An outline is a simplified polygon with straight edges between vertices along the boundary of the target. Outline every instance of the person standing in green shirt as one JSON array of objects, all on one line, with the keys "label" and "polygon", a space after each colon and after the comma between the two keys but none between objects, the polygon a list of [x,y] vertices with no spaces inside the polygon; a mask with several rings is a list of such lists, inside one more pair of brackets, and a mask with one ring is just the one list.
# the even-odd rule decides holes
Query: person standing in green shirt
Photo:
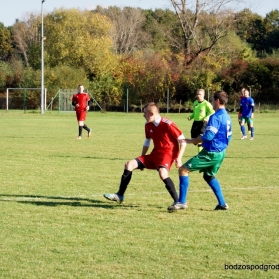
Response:
[{"label": "person standing in green shirt", "polygon": [[[196,138],[203,135],[206,129],[207,123],[210,115],[211,115],[215,112],[213,108],[212,104],[204,99],[205,94],[205,90],[203,89],[198,89],[196,95],[197,100],[194,102],[193,109],[193,113],[186,119],[190,120],[194,119],[191,130],[191,138]],[[199,144],[197,144],[199,153],[202,149],[202,146],[199,142]]]}]

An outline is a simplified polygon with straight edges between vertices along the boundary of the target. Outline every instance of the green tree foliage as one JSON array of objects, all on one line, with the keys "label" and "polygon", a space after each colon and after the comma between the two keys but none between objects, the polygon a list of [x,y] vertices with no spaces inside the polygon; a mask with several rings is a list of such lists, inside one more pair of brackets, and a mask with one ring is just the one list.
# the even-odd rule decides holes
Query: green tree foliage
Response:
[{"label": "green tree foliage", "polygon": [[234,29],[237,35],[243,40],[249,42],[249,41],[257,31],[255,29],[254,23],[257,21],[261,21],[262,17],[258,14],[252,13],[252,11],[248,9],[245,9],[237,13],[235,13],[235,18]]},{"label": "green tree foliage", "polygon": [[260,59],[253,61],[247,62],[243,62],[243,60],[239,60],[235,61],[227,68],[222,71],[221,78],[226,81],[227,85],[234,90],[231,92],[238,92],[243,86],[251,88],[253,92],[253,96],[257,102],[279,102],[279,59],[274,59],[268,58],[266,59]]},{"label": "green tree foliage", "polygon": [[10,88],[17,87],[21,87],[24,74],[24,67],[21,60],[12,59],[8,64],[9,71],[8,72],[6,75],[6,87],[12,87]]},{"label": "green tree foliage", "polygon": [[91,91],[90,91],[94,96],[95,99],[102,104],[102,108],[105,109],[109,109],[110,106],[114,105],[118,105],[121,103],[123,91],[122,88],[122,73],[120,73],[120,67],[119,67],[112,73],[107,73],[107,75],[103,75],[101,79],[95,78],[94,81],[89,82],[89,87]]},{"label": "green tree foliage", "polygon": [[262,59],[249,63],[247,71],[243,76],[243,80],[247,85],[251,86],[253,93],[254,98],[255,96],[256,101],[263,102],[279,102],[279,60],[277,59],[265,58],[267,59]]},{"label": "green tree foliage", "polygon": [[8,76],[12,76],[12,70],[9,64],[5,62],[0,61],[0,88],[5,88],[7,84],[6,85],[7,77]]},{"label": "green tree foliage", "polygon": [[264,20],[265,26],[266,26],[267,36],[266,41],[267,39],[266,46],[266,50],[269,54],[276,49],[279,49],[279,10],[274,10],[269,13],[266,16]]},{"label": "green tree foliage", "polygon": [[235,24],[236,28],[236,34],[241,38],[251,45],[251,47],[257,51],[260,57],[266,56],[266,54],[271,54],[274,50],[279,48],[279,10],[274,10],[267,14],[265,18],[253,13],[250,10],[246,9],[236,14],[235,18],[236,22]]},{"label": "green tree foliage", "polygon": [[[78,84],[83,84],[87,88],[89,87],[89,83],[85,71],[82,67],[77,69],[72,67],[61,65],[63,66],[58,66],[51,68],[47,67],[44,71],[45,75],[45,88],[47,88],[48,103],[51,99],[52,96],[53,98],[59,89],[72,89],[77,88]],[[40,88],[41,84],[41,70],[36,70],[31,67],[27,67],[24,71],[24,74],[22,79],[21,86],[22,87]]]},{"label": "green tree foliage", "polygon": [[76,9],[65,10],[65,9],[54,10],[54,11],[46,16],[45,21],[45,33],[46,38],[45,43],[45,62],[47,66],[52,67],[63,65],[79,68],[80,67],[84,68],[88,75],[95,76],[105,75],[116,67],[116,60],[112,52],[113,42],[110,33],[113,27],[111,22],[107,17],[88,11],[82,12]]},{"label": "green tree foliage", "polygon": [[183,36],[182,31],[180,27],[178,19],[174,12],[168,9],[164,10],[160,9],[153,10],[145,10],[145,15],[146,19],[143,27],[146,32],[152,37],[152,41],[150,46],[153,50],[161,52],[163,50],[170,50],[174,53],[180,53],[183,49]]},{"label": "green tree foliage", "polygon": [[12,50],[11,39],[11,34],[9,29],[7,28],[0,22],[0,60],[5,61],[9,60],[8,59],[11,55]]}]

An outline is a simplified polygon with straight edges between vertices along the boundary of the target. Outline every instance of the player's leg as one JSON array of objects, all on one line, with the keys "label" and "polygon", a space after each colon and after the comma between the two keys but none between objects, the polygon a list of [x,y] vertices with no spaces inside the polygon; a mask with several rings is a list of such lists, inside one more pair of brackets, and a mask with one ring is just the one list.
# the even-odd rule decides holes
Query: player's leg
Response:
[{"label": "player's leg", "polygon": [[200,153],[190,159],[179,168],[179,180],[180,186],[179,202],[184,203],[186,204],[187,200],[187,194],[190,180],[189,175],[190,172],[195,171],[202,171],[202,170],[207,168],[210,163],[210,162],[209,158],[207,154],[208,152],[204,149],[202,149]]},{"label": "player's leg", "polygon": [[248,133],[251,134],[251,127],[250,123],[247,122],[247,125]]},{"label": "player's leg", "polygon": [[226,210],[229,208],[225,201],[222,191],[221,186],[219,182],[215,176],[210,176],[204,173],[203,177],[204,179],[211,188],[216,197],[218,201],[218,205],[215,208],[215,210]]},{"label": "player's leg", "polygon": [[[200,135],[204,133],[202,132],[204,123],[203,121],[194,121],[191,129],[191,138],[196,138]],[[198,153],[202,150],[202,146],[201,144],[197,144],[198,149]]]},{"label": "player's leg", "polygon": [[[84,128],[88,133],[88,137],[90,137],[92,132],[92,128],[91,130],[84,122],[83,126],[83,130]],[[86,119],[86,114],[85,112],[83,121],[87,120]]]},{"label": "player's leg", "polygon": [[[208,122],[203,122],[201,126],[200,133],[199,134],[200,136],[204,135],[205,131],[206,131],[207,123]],[[203,148],[201,143],[199,143],[198,146],[198,152],[200,152]]]},{"label": "player's leg", "polygon": [[86,111],[80,111],[78,112],[77,113],[78,122],[79,128],[79,134],[78,139],[81,139],[82,137],[82,129],[85,129],[88,133],[88,137],[92,136],[91,135],[92,129],[91,129],[84,123],[86,119]]},{"label": "player's leg", "polygon": [[242,133],[241,126],[241,114],[238,114],[238,121],[241,133]]},{"label": "player's leg", "polygon": [[245,118],[243,117],[241,117],[241,129],[242,135],[241,140],[248,138],[247,137],[245,128],[244,123],[245,125]]},{"label": "player's leg", "polygon": [[82,132],[84,123],[85,115],[83,111],[76,111],[76,115],[78,123],[78,139],[81,139],[82,137]]},{"label": "player's leg", "polygon": [[84,122],[83,129],[84,129],[88,132],[91,130]]},{"label": "player's leg", "polygon": [[250,126],[251,136],[250,140],[253,140],[254,138],[254,132],[253,119],[251,118],[249,118],[247,122],[248,125],[248,122]]},{"label": "player's leg", "polygon": [[178,202],[176,202],[172,205],[168,207],[168,211],[171,212],[177,211],[177,210],[181,209],[185,209],[188,207],[187,204],[186,199],[188,190],[189,182],[189,178],[188,173],[190,172],[185,166],[181,166],[179,169],[179,195]]},{"label": "player's leg", "polygon": [[172,153],[167,152],[165,153],[156,154],[152,153],[150,155],[144,156],[148,158],[148,162],[146,159],[145,165],[147,169],[156,169],[158,172],[160,178],[164,183],[166,188],[173,200],[173,204],[177,204],[178,202],[178,195],[174,184],[172,180],[169,176],[169,172],[174,160]]},{"label": "player's leg", "polygon": [[81,139],[82,137],[82,126],[78,126],[78,139]]},{"label": "player's leg", "polygon": [[218,201],[218,205],[215,208],[215,210],[226,210],[229,208],[225,201],[222,191],[221,185],[215,176],[219,169],[222,163],[225,156],[225,150],[221,152],[211,153],[209,159],[210,157],[210,163],[209,163],[207,168],[205,169],[203,177],[204,179],[210,187],[215,195]]},{"label": "player's leg", "polygon": [[82,111],[76,111],[76,115],[78,123],[78,139],[81,139],[82,137],[83,120],[83,116],[81,112]]},{"label": "player's leg", "polygon": [[175,204],[176,203],[178,202],[178,195],[176,191],[175,186],[172,180],[169,176],[169,171],[164,167],[160,166],[158,170],[159,176],[164,183],[167,190],[172,198]]},{"label": "player's leg", "polygon": [[123,202],[125,192],[132,177],[132,172],[133,170],[138,168],[141,169],[145,168],[145,167],[141,161],[137,158],[135,159],[133,159],[125,163],[124,169],[123,173],[121,177],[119,189],[116,194],[104,194],[104,197],[109,200],[115,201],[119,203]]},{"label": "player's leg", "polygon": [[79,130],[78,139],[81,139],[82,138],[82,134],[83,126],[84,122],[82,121],[78,121],[78,126]]},{"label": "player's leg", "polygon": [[183,166],[182,165],[179,169],[179,202],[183,204],[186,204],[187,193],[188,191],[189,182],[190,180],[188,175],[190,171],[185,167]]}]

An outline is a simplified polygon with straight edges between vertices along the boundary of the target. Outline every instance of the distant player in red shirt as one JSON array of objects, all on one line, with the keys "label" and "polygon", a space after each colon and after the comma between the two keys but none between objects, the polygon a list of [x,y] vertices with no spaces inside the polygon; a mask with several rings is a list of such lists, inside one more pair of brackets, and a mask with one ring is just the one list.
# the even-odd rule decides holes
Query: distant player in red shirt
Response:
[{"label": "distant player in red shirt", "polygon": [[89,96],[86,92],[82,92],[84,91],[84,86],[79,84],[78,89],[78,93],[74,94],[72,98],[72,105],[75,107],[76,115],[78,123],[78,139],[82,139],[82,129],[85,129],[88,133],[88,137],[90,137],[92,132],[92,128],[91,130],[84,122],[86,119],[86,114],[89,109],[89,108],[91,101]]},{"label": "distant player in red shirt", "polygon": [[[180,129],[170,120],[160,116],[159,109],[155,103],[149,103],[144,108],[144,116],[146,120],[145,129],[145,136],[146,138],[143,145],[142,152],[140,156],[125,163],[125,165],[118,192],[114,194],[104,194],[104,197],[112,201],[120,203],[124,201],[124,194],[131,179],[133,170],[138,169],[143,170],[144,168],[156,170],[158,171],[160,179],[164,182],[166,188],[173,199],[175,205],[178,203],[178,196],[173,182],[169,176],[169,171],[174,161],[177,168],[182,166],[182,157],[185,150],[186,144],[184,141],[178,141],[185,138]],[[151,141],[152,139],[154,147],[150,154],[147,154]]]}]

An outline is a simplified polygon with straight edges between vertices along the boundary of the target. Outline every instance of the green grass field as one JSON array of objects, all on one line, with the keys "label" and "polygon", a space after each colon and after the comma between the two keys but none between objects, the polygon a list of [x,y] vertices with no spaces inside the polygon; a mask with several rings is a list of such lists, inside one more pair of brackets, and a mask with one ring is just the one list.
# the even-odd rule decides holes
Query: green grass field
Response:
[{"label": "green grass field", "polygon": [[[124,203],[119,205],[103,199],[103,194],[117,191],[125,162],[140,154],[144,137],[144,119],[141,114],[109,113],[89,112],[86,123],[93,129],[93,136],[88,139],[85,132],[82,140],[77,140],[77,123],[74,113],[25,113],[17,111],[0,111],[1,145],[0,176],[1,181],[0,204],[1,223],[0,238],[0,278],[22,279],[73,278],[165,278],[169,279],[192,278],[279,278],[279,239],[278,234],[279,184],[278,180],[279,138],[278,113],[255,113],[255,141],[239,141],[241,136],[236,114],[232,114],[233,124],[233,138],[222,166],[217,176],[221,183],[226,200],[230,207],[229,211],[214,211],[217,201],[200,173],[191,173],[187,210],[170,214],[165,209],[173,202],[155,170],[134,171],[132,180],[126,193]],[[176,122],[188,138],[192,122],[186,120],[187,114],[163,114]],[[225,265],[237,264],[255,266],[257,270],[245,270],[225,269]],[[185,161],[197,153],[197,147],[188,144],[184,157]],[[177,169],[173,168],[170,174],[178,187]],[[272,265],[268,271],[262,270],[263,265]]]}]

